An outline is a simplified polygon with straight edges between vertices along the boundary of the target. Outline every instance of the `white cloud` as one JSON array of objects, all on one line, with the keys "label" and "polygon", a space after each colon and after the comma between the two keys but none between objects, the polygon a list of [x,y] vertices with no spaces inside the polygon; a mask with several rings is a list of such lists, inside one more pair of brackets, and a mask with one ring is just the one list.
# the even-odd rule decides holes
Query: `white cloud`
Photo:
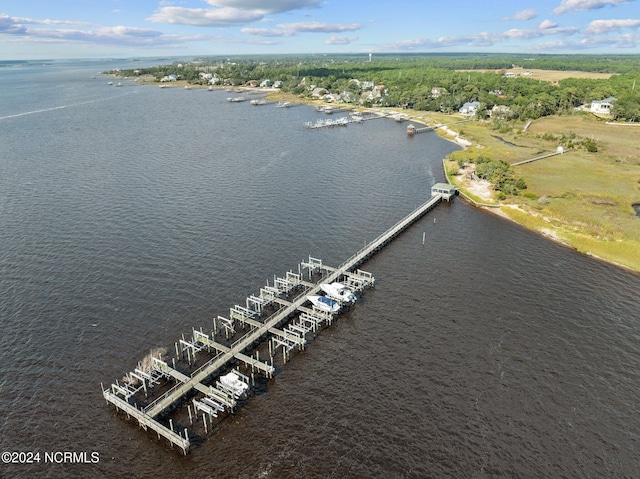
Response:
[{"label": "white cloud", "polygon": [[528,9],[517,12],[511,19],[518,20],[529,20],[536,17],[537,16],[537,12],[535,10],[531,9]]},{"label": "white cloud", "polygon": [[48,43],[60,41],[82,42],[89,43],[115,44],[127,46],[170,45],[180,42],[202,40],[203,36],[187,36],[168,35],[156,30],[124,26],[102,27],[93,29],[43,28],[27,28],[24,24],[53,26],[86,25],[86,23],[63,21],[28,19],[30,18],[9,17],[5,14],[0,14],[0,33],[21,36],[23,41],[27,39],[31,42]]},{"label": "white cloud", "polygon": [[504,32],[484,32],[466,35],[445,37],[441,37],[436,40],[424,39],[409,40],[390,43],[382,46],[381,50],[398,51],[402,51],[406,50],[411,51],[422,49],[435,48],[443,48],[461,45],[465,45],[471,47],[488,46],[492,46],[497,43],[505,42],[513,40],[525,40],[547,36],[559,35],[570,36],[578,33],[578,29],[573,27],[558,27],[554,22],[543,21],[538,29],[511,29]]},{"label": "white cloud", "polygon": [[206,0],[206,3],[216,7],[224,7],[242,10],[259,11],[265,13],[281,13],[289,11],[310,8],[315,8],[319,7],[321,0],[237,0]]},{"label": "white cloud", "polygon": [[625,4],[634,0],[562,0],[561,5],[552,11],[555,14],[561,14],[576,10],[579,11],[586,11],[603,8],[607,6],[615,6]]},{"label": "white cloud", "polygon": [[347,24],[334,24],[315,22],[299,22],[295,23],[281,24],[278,27],[296,32],[315,32],[326,33],[350,31],[354,31],[362,28],[362,24],[357,23]]},{"label": "white cloud", "polygon": [[244,25],[265,20],[266,15],[279,13],[308,8],[315,8],[319,6],[321,0],[206,0],[204,2],[216,8],[187,8],[167,5],[163,3],[158,10],[146,20],[156,23],[181,24],[185,25],[211,27],[223,27]]},{"label": "white cloud", "polygon": [[16,27],[24,27],[25,24],[30,25],[46,25],[55,26],[59,25],[68,26],[86,26],[91,24],[85,22],[52,20],[48,19],[40,20],[22,17],[10,17],[6,14],[0,12],[0,31],[11,26]]},{"label": "white cloud", "polygon": [[179,24],[197,26],[216,27],[235,26],[242,25],[259,21],[264,18],[264,14],[256,11],[248,11],[231,8],[209,9],[192,9],[180,7],[163,7],[158,11],[146,19],[151,22],[158,23]]},{"label": "white cloud", "polygon": [[244,28],[240,30],[243,33],[254,36],[269,37],[281,37],[292,36],[296,34],[296,32],[278,29],[254,28]]},{"label": "white cloud", "polygon": [[586,29],[584,33],[598,35],[612,31],[616,31],[628,28],[636,28],[640,27],[640,19],[612,19],[608,20],[596,20],[591,22]]},{"label": "white cloud", "polygon": [[316,22],[296,22],[298,23],[278,24],[276,29],[252,28],[245,28],[240,31],[246,34],[267,37],[278,37],[293,36],[299,33],[339,33],[349,31],[354,31],[362,28],[362,25],[357,23],[351,24],[332,24]]},{"label": "white cloud", "polygon": [[332,35],[329,39],[325,40],[324,44],[331,45],[346,45],[358,40],[358,37],[348,37],[336,35]]}]

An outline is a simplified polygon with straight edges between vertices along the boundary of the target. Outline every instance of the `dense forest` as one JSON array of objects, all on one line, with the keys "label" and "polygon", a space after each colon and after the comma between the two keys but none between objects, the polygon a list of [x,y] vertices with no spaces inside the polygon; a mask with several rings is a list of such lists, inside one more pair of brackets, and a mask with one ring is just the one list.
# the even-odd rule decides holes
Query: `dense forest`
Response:
[{"label": "dense forest", "polygon": [[[527,55],[505,54],[415,54],[355,55],[305,55],[212,57],[180,62],[155,67],[120,72],[125,75],[152,75],[159,81],[168,75],[196,84],[206,84],[214,78],[222,85],[239,86],[267,81],[271,85],[277,83],[282,91],[309,98],[317,87],[340,96],[340,101],[368,106],[401,107],[431,111],[456,112],[467,102],[479,101],[478,116],[486,116],[495,105],[503,105],[501,116],[503,120],[517,119],[524,120],[570,111],[592,101],[612,97],[617,99],[612,108],[613,119],[640,122],[640,98],[635,88],[637,83],[640,90],[640,63],[636,55]],[[610,79],[583,79],[571,78],[552,83],[526,76],[508,77],[503,74],[515,68],[613,73]],[[489,73],[464,70],[494,70]]]}]

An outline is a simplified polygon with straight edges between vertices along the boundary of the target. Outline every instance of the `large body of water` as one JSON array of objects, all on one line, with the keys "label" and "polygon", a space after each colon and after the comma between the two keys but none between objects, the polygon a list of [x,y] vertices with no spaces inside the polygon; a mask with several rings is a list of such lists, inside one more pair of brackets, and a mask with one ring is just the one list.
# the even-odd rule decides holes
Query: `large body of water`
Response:
[{"label": "large body of water", "polygon": [[96,452],[100,461],[89,464],[0,464],[0,477],[433,478],[627,478],[640,477],[640,277],[572,251],[458,200],[438,207],[362,266],[377,277],[376,289],[366,292],[353,309],[324,331],[242,407],[184,456],[105,405],[99,385],[120,378],[154,347],[169,346],[192,327],[210,327],[211,319],[260,289],[273,274],[281,275],[310,254],[336,266],[428,198],[431,184],[443,180],[442,158],[456,146],[430,133],[407,138],[404,126],[385,119],[341,128],[305,131],[303,124],[321,114],[306,106],[283,109],[225,101],[229,93],[133,86],[109,87],[105,77],[91,78],[96,72],[127,63],[56,63],[0,68],[0,442],[2,451]]}]

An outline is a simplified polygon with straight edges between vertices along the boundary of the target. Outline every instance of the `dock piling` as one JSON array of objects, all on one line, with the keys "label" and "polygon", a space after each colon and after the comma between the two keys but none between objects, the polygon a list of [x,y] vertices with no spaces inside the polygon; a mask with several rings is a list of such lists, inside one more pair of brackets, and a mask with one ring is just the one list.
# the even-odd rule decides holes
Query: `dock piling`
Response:
[{"label": "dock piling", "polygon": [[[133,415],[140,427],[153,429],[159,437],[167,439],[172,447],[177,444],[186,455],[190,446],[188,430],[183,428],[184,436],[174,430],[173,418],[169,418],[169,428],[155,419],[179,402],[194,388],[201,399],[193,398],[193,405],[187,404],[190,425],[194,424],[200,411],[203,413],[203,423],[206,433],[220,412],[232,414],[239,398],[244,396],[250,385],[255,387],[255,373],[261,370],[268,379],[275,374],[274,360],[278,348],[282,346],[282,356],[284,365],[291,359],[291,349],[304,350],[308,335],[316,334],[322,324],[328,328],[335,317],[314,307],[304,306],[309,296],[321,293],[321,284],[341,281],[356,293],[375,285],[375,279],[372,274],[357,268],[365,261],[443,200],[453,196],[452,191],[434,191],[432,187],[432,196],[428,201],[372,241],[364,243],[364,247],[336,268],[323,265],[320,259],[309,257],[309,261],[298,264],[298,272],[288,271],[283,278],[274,277],[273,285],[260,290],[260,295],[247,298],[246,307],[233,306],[228,319],[221,316],[214,317],[211,336],[192,328],[192,337],[188,342],[182,333],[182,339],[174,343],[176,357],[172,357],[171,366],[162,360],[162,353],[151,357],[151,369],[143,371],[141,366],[133,373],[127,374],[122,386],[117,379],[107,390],[101,382],[101,389],[106,402],[114,405],[117,411],[124,411],[129,419]],[[236,361],[241,361],[250,371],[250,377],[234,370],[236,379],[244,386],[214,379],[214,386],[208,385],[215,374],[219,377]],[[162,381],[175,380],[175,385],[169,389],[163,388],[156,399],[139,409],[130,397],[137,395],[138,401],[143,390],[146,397]],[[189,366],[197,364],[197,354],[205,350],[211,356],[189,375],[177,370],[176,360],[185,359],[185,348]],[[241,325],[240,336],[231,344],[217,342],[215,337],[221,324],[224,329],[227,341],[236,334],[236,326]],[[257,347],[265,338],[268,342],[269,362],[262,362]],[[261,317],[264,305],[274,305],[276,311],[267,318]],[[303,269],[307,270],[309,281],[303,280]],[[426,232],[423,232],[423,246],[426,241]],[[207,415],[211,421],[207,425]],[[317,283],[311,281],[316,277]]]}]

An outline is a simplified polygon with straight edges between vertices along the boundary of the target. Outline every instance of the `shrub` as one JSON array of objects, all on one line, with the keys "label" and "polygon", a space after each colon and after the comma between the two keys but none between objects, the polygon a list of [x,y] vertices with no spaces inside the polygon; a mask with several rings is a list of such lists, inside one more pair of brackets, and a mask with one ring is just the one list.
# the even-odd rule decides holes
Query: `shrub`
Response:
[{"label": "shrub", "polygon": [[585,148],[588,152],[593,153],[597,153],[598,149],[596,142],[592,139],[586,139],[584,143]]}]

